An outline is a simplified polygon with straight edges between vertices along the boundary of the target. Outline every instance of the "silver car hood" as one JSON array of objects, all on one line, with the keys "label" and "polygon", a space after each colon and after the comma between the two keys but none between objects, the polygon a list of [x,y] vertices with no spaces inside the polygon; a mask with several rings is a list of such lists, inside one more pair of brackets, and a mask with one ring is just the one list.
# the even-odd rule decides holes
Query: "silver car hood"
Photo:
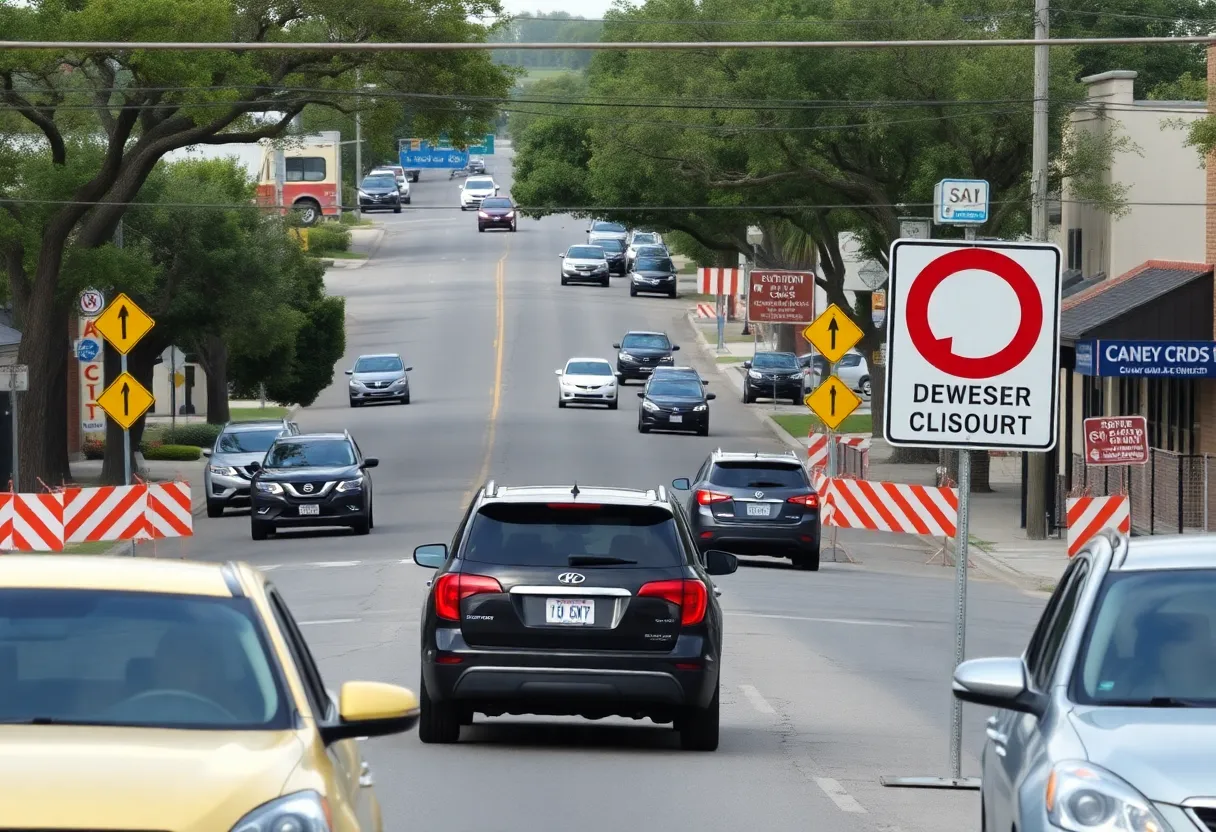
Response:
[{"label": "silver car hood", "polygon": [[566,258],[562,261],[564,266],[575,266],[580,265],[599,266],[603,266],[607,265],[606,260],[602,260],[583,258]]},{"label": "silver car hood", "polygon": [[357,372],[352,374],[351,379],[362,383],[371,382],[394,381],[403,377],[407,374],[401,371],[390,371],[388,372],[367,372],[361,373]]},{"label": "silver car hood", "polygon": [[1107,769],[1123,778],[1151,801],[1177,805],[1191,798],[1216,796],[1216,760],[1211,751],[1216,745],[1216,708],[1138,708],[1077,706],[1069,715],[1069,721],[1086,750],[1088,761]]},{"label": "silver car hood", "polygon": [[213,453],[209,460],[209,464],[219,467],[226,467],[243,468],[253,462],[261,462],[266,454],[264,450],[263,452],[247,453]]}]

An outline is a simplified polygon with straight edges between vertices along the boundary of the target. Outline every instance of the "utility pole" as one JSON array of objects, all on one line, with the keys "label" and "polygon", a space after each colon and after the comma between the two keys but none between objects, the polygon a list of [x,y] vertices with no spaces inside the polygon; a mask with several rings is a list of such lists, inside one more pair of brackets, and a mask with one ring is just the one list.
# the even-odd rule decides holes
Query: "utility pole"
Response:
[{"label": "utility pole", "polygon": [[[1037,242],[1046,242],[1048,237],[1047,200],[1049,58],[1049,46],[1034,46],[1034,84],[1032,162],[1032,239]],[[1026,530],[1028,539],[1043,540],[1048,537],[1047,506],[1050,478],[1053,472],[1048,470],[1048,454],[1032,453],[1027,455],[1026,478]],[[1035,0],[1035,15],[1034,36],[1037,41],[1049,38],[1049,0]]]},{"label": "utility pole", "polygon": [[284,187],[286,174],[285,167],[285,154],[281,146],[276,144],[273,151],[275,194],[275,206],[281,216],[287,213],[283,210],[284,200]]},{"label": "utility pole", "polygon": [[[356,103],[356,109],[354,114],[355,136],[355,186],[356,190],[360,187],[363,175],[362,156],[362,130],[361,107],[361,98]],[[356,69],[356,87],[362,95],[361,72]],[[355,205],[359,204],[358,198]]]}]

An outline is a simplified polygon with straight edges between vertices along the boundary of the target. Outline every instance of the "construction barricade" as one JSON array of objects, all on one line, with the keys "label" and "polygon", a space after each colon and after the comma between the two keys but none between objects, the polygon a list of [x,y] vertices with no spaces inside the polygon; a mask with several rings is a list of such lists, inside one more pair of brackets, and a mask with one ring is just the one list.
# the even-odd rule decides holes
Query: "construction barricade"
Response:
[{"label": "construction barricade", "polygon": [[64,551],[65,546],[88,542],[142,541],[193,536],[190,486],[185,482],[146,483],[142,481],[130,486],[66,487],[35,494],[17,493],[0,493],[0,552]]},{"label": "construction barricade", "polygon": [[[868,474],[869,451],[872,437],[866,434],[841,434],[836,436],[838,448],[838,471],[843,474],[864,479]],[[811,469],[828,466],[828,434],[810,432],[807,453],[807,466]]]},{"label": "construction barricade", "polygon": [[1124,534],[1130,534],[1131,522],[1130,500],[1125,494],[1114,496],[1084,496],[1068,499],[1066,503],[1067,553],[1070,558],[1076,555],[1084,545],[1102,530],[1112,528]]}]

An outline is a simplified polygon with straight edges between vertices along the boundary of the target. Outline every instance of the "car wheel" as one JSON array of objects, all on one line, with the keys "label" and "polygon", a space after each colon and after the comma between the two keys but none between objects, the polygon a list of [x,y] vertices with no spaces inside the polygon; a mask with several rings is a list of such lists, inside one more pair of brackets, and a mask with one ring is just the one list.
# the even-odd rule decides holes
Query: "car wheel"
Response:
[{"label": "car wheel", "polygon": [[360,536],[369,534],[371,526],[370,521],[370,511],[368,516],[357,520],[352,523],[351,527],[355,535],[360,535]]},{"label": "car wheel", "polygon": [[709,435],[709,425],[707,421],[704,425],[697,430],[697,435],[703,437]]},{"label": "car wheel", "polygon": [[860,385],[861,390],[864,396],[868,398],[871,396],[871,382],[869,377],[866,377],[861,380]]},{"label": "car wheel", "polygon": [[630,289],[630,296],[633,297],[637,297],[638,293],[636,289],[632,287]]},{"label": "car wheel", "polygon": [[560,396],[557,403],[559,408],[562,409],[566,408],[568,402],[564,401]]},{"label": "car wheel", "polygon": [[425,744],[451,744],[459,741],[461,725],[461,708],[453,702],[437,703],[431,700],[424,679],[419,684],[420,696],[420,708],[421,712],[418,724],[418,737]]},{"label": "car wheel", "polygon": [[638,432],[643,434],[650,433],[650,428],[644,424],[641,420],[639,420],[638,427]]},{"label": "car wheel", "polygon": [[608,405],[608,409],[613,410],[619,410],[619,399],[613,399]]},{"label": "car wheel", "polygon": [[749,404],[754,402],[754,399],[749,392],[745,386],[743,393],[742,400],[744,404]]},{"label": "car wheel", "polygon": [[703,709],[695,708],[690,709],[677,720],[677,729],[680,734],[681,747],[685,750],[694,751],[716,751],[719,745],[720,688],[716,688],[709,707]]},{"label": "car wheel", "polygon": [[606,277],[601,281],[600,285],[605,288],[610,287],[610,277]]},{"label": "car wheel", "polygon": [[360,403],[353,399],[350,399],[350,407],[353,408],[359,407],[361,403]]},{"label": "car wheel", "polygon": [[803,403],[802,398],[798,396],[791,396],[791,405],[798,405]]},{"label": "car wheel", "polygon": [[396,215],[402,213],[402,207],[400,204],[396,204],[398,205],[394,206],[393,211]]},{"label": "car wheel", "polygon": [[404,201],[404,204],[408,205],[412,204],[412,198],[411,196],[407,196]]},{"label": "car wheel", "polygon": [[224,516],[225,510],[225,506],[223,503],[219,503],[208,501],[206,506],[207,510],[207,516],[210,518],[218,518]]},{"label": "car wheel", "polygon": [[817,544],[813,550],[796,555],[792,558],[793,566],[797,569],[804,571],[819,571],[820,565],[820,552]]},{"label": "car wheel", "polygon": [[408,405],[411,401],[411,395],[407,392],[400,400],[402,405]]},{"label": "car wheel", "polygon": [[273,530],[272,524],[254,519],[251,522],[251,538],[256,541],[266,540]]},{"label": "car wheel", "polygon": [[669,292],[669,298],[673,299],[677,299],[679,297],[678,292],[678,291],[673,289],[673,290]]},{"label": "car wheel", "polygon": [[479,232],[485,233],[485,226],[483,225],[479,225],[478,228]]}]

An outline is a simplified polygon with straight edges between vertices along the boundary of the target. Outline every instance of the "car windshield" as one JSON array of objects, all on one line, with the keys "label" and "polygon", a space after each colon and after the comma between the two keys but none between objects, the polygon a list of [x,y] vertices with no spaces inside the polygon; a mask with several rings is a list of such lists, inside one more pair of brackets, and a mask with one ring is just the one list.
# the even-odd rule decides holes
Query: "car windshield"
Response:
[{"label": "car windshield", "polygon": [[354,368],[355,373],[370,373],[397,372],[403,370],[403,365],[401,359],[395,356],[378,356],[374,357],[361,357],[357,362]]},{"label": "car windshield", "polygon": [[565,374],[573,375],[612,376],[613,372],[611,365],[605,361],[571,361],[566,365]]},{"label": "car windshield", "polygon": [[776,488],[801,489],[809,486],[801,466],[795,464],[747,461],[748,462],[733,462],[725,461],[714,464],[709,479],[710,483],[725,488],[751,489]]},{"label": "car windshield", "polygon": [[633,239],[633,244],[635,247],[643,245],[654,244],[658,243],[658,238],[656,234],[650,233],[637,233]]},{"label": "car windshield", "polygon": [[355,465],[355,458],[350,444],[341,438],[333,440],[320,440],[281,442],[274,444],[268,453],[264,466],[268,468],[341,467]]},{"label": "car windshield", "polygon": [[792,353],[756,353],[753,359],[752,368],[760,370],[779,370],[798,371],[799,365],[796,356]]},{"label": "car windshield", "polygon": [[1216,645],[1213,641],[1213,620],[1216,615],[1216,569],[1109,573],[1100,591],[1094,614],[1084,634],[1077,669],[1072,682],[1073,698],[1083,705],[1197,705],[1216,708]]},{"label": "car windshield", "polygon": [[283,432],[282,428],[272,428],[263,430],[250,430],[228,431],[221,434],[217,443],[217,453],[241,454],[248,453],[264,453]]},{"label": "car windshield", "polygon": [[593,224],[592,231],[601,233],[620,234],[626,233],[627,230],[624,226],[617,223],[600,221]]},{"label": "car windshield", "polygon": [[471,178],[466,181],[465,188],[469,190],[492,190],[494,186],[493,180],[486,178]]},{"label": "car windshield", "polygon": [[365,189],[371,188],[376,189],[388,189],[397,187],[395,178],[390,175],[382,176],[368,176],[363,180],[362,187]]},{"label": "car windshield", "polygon": [[649,397],[672,398],[701,398],[703,393],[701,384],[695,380],[680,378],[664,378],[660,379],[654,379],[649,385],[646,392]]},{"label": "car windshield", "polygon": [[601,260],[605,258],[605,254],[603,248],[599,246],[573,246],[567,252],[566,257],[572,259],[584,259]]},{"label": "car windshield", "polygon": [[625,247],[622,240],[615,238],[607,238],[596,242],[599,245],[607,251],[619,252],[623,251]]},{"label": "car windshield", "polygon": [[684,563],[676,527],[670,510],[654,506],[623,506],[590,504],[583,508],[573,508],[568,504],[499,503],[484,507],[473,520],[463,557],[471,562],[532,566],[601,566],[623,568],[646,568],[676,566]]},{"label": "car windshield", "polygon": [[653,271],[670,272],[675,270],[671,260],[666,258],[639,257],[635,266],[635,270],[640,271]]},{"label": "car windshield", "polygon": [[506,198],[489,198],[482,201],[482,208],[511,208],[512,204],[510,200]]},{"label": "car windshield", "polygon": [[670,349],[671,344],[667,337],[661,334],[629,334],[624,337],[621,343],[621,349],[646,349],[665,350]]},{"label": "car windshield", "polygon": [[0,591],[0,723],[113,725],[154,728],[229,730],[289,730],[292,715],[250,600],[137,592],[25,588]]}]

